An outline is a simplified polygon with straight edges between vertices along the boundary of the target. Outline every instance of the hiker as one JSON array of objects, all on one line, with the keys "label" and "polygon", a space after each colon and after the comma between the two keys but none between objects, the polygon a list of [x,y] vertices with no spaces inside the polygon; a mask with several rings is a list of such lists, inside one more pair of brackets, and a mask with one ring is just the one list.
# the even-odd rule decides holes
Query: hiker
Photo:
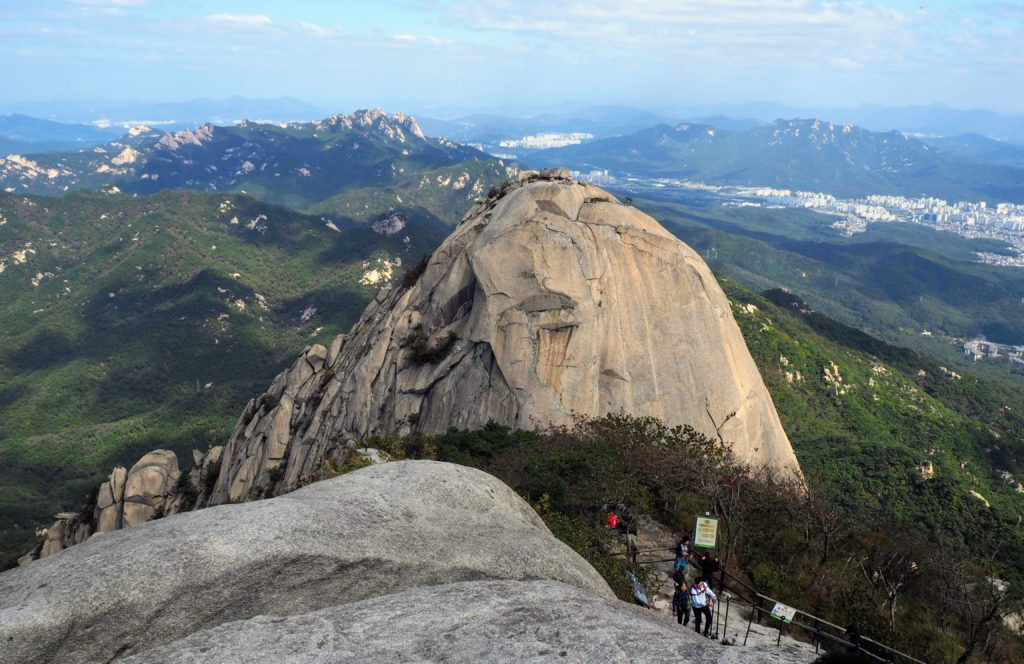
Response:
[{"label": "hiker", "polygon": [[690,537],[684,534],[678,542],[675,549],[675,569],[677,572],[681,570],[685,571],[689,563],[690,554]]},{"label": "hiker", "polygon": [[607,523],[609,528],[617,531],[623,534],[628,534],[635,531],[635,524],[632,523],[632,516],[624,503],[612,500],[605,504],[604,509],[607,513]]},{"label": "hiker", "polygon": [[677,586],[686,584],[686,568],[679,568],[674,571],[673,578],[674,582]]},{"label": "hiker", "polygon": [[690,618],[688,588],[684,582],[675,584],[675,589],[672,600],[672,612],[677,618],[678,625],[688,626]]},{"label": "hiker", "polygon": [[721,592],[721,586],[720,579],[716,581],[721,569],[721,563],[717,556],[712,552],[705,552],[698,561],[704,578],[708,584],[709,588],[713,589],[717,587]]},{"label": "hiker", "polygon": [[699,576],[689,588],[689,593],[690,603],[693,609],[695,629],[699,634],[701,632],[702,616],[705,620],[705,625],[703,635],[706,637],[710,636],[710,632],[712,620],[711,608],[713,607],[717,597],[714,592],[710,589],[702,576]]}]

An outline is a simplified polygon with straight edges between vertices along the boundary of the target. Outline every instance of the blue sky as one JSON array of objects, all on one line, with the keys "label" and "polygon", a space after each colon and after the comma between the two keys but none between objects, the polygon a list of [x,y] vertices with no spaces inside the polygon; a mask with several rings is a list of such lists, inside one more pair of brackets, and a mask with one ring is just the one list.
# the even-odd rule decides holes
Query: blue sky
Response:
[{"label": "blue sky", "polygon": [[393,110],[456,106],[490,108],[616,103],[659,110],[719,102],[771,101],[800,106],[850,106],[865,103],[892,105],[943,103],[955,107],[1024,112],[1024,2],[755,0],[484,0],[270,1],[141,0],[0,0],[0,66],[5,75],[0,102],[58,100],[178,101],[201,96],[296,97],[325,108],[343,110],[378,104]]}]

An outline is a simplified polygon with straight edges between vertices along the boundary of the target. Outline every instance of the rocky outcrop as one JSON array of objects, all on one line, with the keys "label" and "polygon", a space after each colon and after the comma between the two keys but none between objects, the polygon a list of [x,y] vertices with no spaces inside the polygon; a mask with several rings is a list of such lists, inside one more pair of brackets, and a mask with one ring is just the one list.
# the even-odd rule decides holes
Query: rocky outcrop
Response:
[{"label": "rocky outcrop", "polygon": [[192,509],[198,501],[205,498],[213,484],[211,475],[218,474],[220,455],[223,447],[217,445],[204,454],[197,450],[193,452],[194,467],[186,477],[182,478],[175,453],[168,450],[155,450],[143,456],[130,470],[117,465],[95,493],[95,505],[79,513],[59,513],[54,524],[39,532],[40,540],[34,548],[19,560],[19,564],[24,565],[85,541],[94,534],[135,527],[160,517]]},{"label": "rocky outcrop", "polygon": [[[333,375],[326,367],[331,363],[337,362],[344,338],[338,337],[329,349],[317,344],[307,348],[292,367],[278,375],[268,391],[248,404],[226,446],[220,476],[208,502],[214,504],[262,497],[282,476],[283,466],[287,461],[294,430],[312,418]],[[321,460],[311,461],[305,477],[310,475]],[[298,477],[287,482],[291,488],[299,484]]]},{"label": "rocky outcrop", "polygon": [[732,662],[759,663],[808,662],[814,658],[813,649],[803,656],[771,647],[757,650],[723,646],[702,637],[664,617],[557,582],[476,581],[413,589],[383,597],[286,618],[265,616],[224,624],[126,659],[130,664],[214,662],[249,663],[318,662],[563,662],[580,664],[594,662],[639,662],[662,663]]},{"label": "rocky outcrop", "polygon": [[109,478],[101,484],[97,494],[96,517],[96,532],[108,532],[119,529],[123,526],[124,489],[128,474],[125,468],[119,466],[114,468]]},{"label": "rocky outcrop", "polygon": [[313,126],[320,130],[350,129],[357,127],[376,131],[388,139],[397,140],[404,143],[409,135],[422,140],[427,139],[414,117],[399,113],[388,115],[379,108],[357,110],[351,115],[338,114],[322,120],[313,122]]},{"label": "rocky outcrop", "polygon": [[329,349],[314,345],[261,396],[248,404],[224,451],[223,467],[209,502],[213,504],[244,500],[295,488],[310,479],[321,464],[355,442],[377,434],[437,433],[452,427],[475,428],[491,421],[525,429],[569,422],[574,413],[600,415],[613,412],[655,416],[671,424],[686,424],[731,443],[741,460],[799,471],[793,451],[720,287],[701,258],[652,219],[600,189],[572,181],[564,170],[528,173],[476,204],[418,275],[414,270],[404,284],[379,294],[348,335],[337,338]]},{"label": "rocky outcrop", "polygon": [[[0,575],[0,641],[3,661],[60,662],[107,661],[147,650],[219,624],[264,615],[287,617],[416,588],[487,579],[558,581],[609,601],[614,595],[595,570],[551,534],[531,507],[503,483],[479,470],[426,460],[382,463],[316,484],[279,498],[181,513],[132,528],[97,535],[70,549]],[[423,617],[419,606],[405,606],[410,615]],[[248,661],[243,657],[229,657],[222,661]]]},{"label": "rocky outcrop", "polygon": [[124,486],[122,510],[121,516],[124,527],[135,527],[151,520],[156,516],[162,516],[173,497],[172,493],[176,486],[180,475],[176,454],[167,450],[156,450],[143,456],[129,471]]}]

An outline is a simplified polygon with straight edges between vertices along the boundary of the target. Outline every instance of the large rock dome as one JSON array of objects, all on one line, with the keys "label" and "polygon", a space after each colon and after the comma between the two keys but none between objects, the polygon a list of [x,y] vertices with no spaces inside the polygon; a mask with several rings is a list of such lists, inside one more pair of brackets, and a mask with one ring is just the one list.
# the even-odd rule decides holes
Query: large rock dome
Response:
[{"label": "large rock dome", "polygon": [[320,482],[281,497],[178,514],[132,528],[94,535],[83,543],[0,575],[0,662],[106,662],[167,643],[206,628],[259,615],[288,616],[380,597],[413,588],[494,579],[523,583],[532,580],[560,582],[607,600],[615,597],[600,575],[577,554],[553,537],[535,511],[505,484],[480,470],[433,461],[403,461],[379,465]]},{"label": "large rock dome", "polygon": [[450,427],[473,428],[492,422],[528,429],[569,422],[574,413],[598,415],[614,412],[657,417],[670,424],[685,424],[731,443],[741,460],[799,471],[795,455],[721,288],[700,256],[651,218],[600,189],[573,181],[564,170],[525,174],[476,204],[436,251],[416,279],[379,294],[349,334],[336,339],[329,349],[314,345],[263,395],[249,404],[224,451],[223,467],[209,503],[249,499],[276,484],[285,489],[300,485],[333,450],[374,434],[440,433]]}]

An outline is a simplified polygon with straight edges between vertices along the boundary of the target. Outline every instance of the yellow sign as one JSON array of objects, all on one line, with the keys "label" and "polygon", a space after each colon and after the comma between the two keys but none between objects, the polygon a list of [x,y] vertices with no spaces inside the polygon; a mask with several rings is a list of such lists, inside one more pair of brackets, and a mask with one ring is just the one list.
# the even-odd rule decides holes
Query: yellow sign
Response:
[{"label": "yellow sign", "polygon": [[711,548],[716,547],[718,519],[698,517],[696,521],[696,526],[694,540],[694,545],[698,547]]}]

